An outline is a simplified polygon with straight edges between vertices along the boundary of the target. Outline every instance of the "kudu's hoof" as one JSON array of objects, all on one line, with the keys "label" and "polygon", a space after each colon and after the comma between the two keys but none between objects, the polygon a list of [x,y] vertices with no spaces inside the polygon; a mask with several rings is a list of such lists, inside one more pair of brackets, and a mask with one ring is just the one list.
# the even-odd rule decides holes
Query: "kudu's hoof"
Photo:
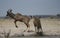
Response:
[{"label": "kudu's hoof", "polygon": [[43,36],[43,32],[37,32],[37,35],[42,36]]},{"label": "kudu's hoof", "polygon": [[18,28],[18,26],[15,27]]}]

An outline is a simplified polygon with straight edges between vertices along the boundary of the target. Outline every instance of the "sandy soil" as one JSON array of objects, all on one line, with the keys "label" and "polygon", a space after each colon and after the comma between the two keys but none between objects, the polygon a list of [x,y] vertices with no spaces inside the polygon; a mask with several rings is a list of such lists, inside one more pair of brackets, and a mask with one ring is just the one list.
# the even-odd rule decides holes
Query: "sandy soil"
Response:
[{"label": "sandy soil", "polygon": [[[26,30],[27,27],[26,26],[23,22],[18,22],[20,21],[17,22],[18,28],[16,28],[14,24],[14,20],[12,19],[0,19],[0,36],[4,36],[4,33],[9,33],[10,31],[10,36],[17,35],[19,34],[20,35],[25,33],[26,36],[27,32],[22,32],[25,30]],[[40,21],[41,19],[41,23],[44,34],[49,35],[60,35],[60,19],[57,19],[53,18],[55,19],[45,18],[41,18]],[[35,31],[33,21],[33,19],[31,19],[29,25],[30,23],[30,30],[31,30]],[[34,31],[33,33],[35,33]]]}]

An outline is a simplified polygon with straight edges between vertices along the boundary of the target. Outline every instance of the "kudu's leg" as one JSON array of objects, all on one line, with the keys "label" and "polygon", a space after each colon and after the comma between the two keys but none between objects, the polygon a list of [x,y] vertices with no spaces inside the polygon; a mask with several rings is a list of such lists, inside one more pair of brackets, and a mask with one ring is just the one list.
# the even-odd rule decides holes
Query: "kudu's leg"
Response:
[{"label": "kudu's leg", "polygon": [[37,29],[38,31],[36,32],[40,32],[41,30],[37,25]]},{"label": "kudu's leg", "polygon": [[39,28],[39,32],[43,32],[42,28]]},{"label": "kudu's leg", "polygon": [[15,22],[15,27],[18,28],[17,24],[16,23],[17,21],[15,19],[14,24]]},{"label": "kudu's leg", "polygon": [[39,32],[43,32],[41,25],[40,26],[38,29],[39,29]]},{"label": "kudu's leg", "polygon": [[43,34],[42,27],[37,27],[38,32],[37,33],[38,35],[43,36]]},{"label": "kudu's leg", "polygon": [[42,32],[42,27],[40,23],[38,26],[37,24],[37,28],[38,32]]},{"label": "kudu's leg", "polygon": [[35,25],[35,32],[37,32],[37,27]]},{"label": "kudu's leg", "polygon": [[27,29],[23,31],[25,32],[29,32],[29,27],[30,29],[29,23],[25,23],[27,27]]},{"label": "kudu's leg", "polygon": [[[36,32],[38,32],[37,26],[35,22],[32,23],[34,23],[35,31]],[[34,21],[35,21],[35,20],[34,19]]]}]

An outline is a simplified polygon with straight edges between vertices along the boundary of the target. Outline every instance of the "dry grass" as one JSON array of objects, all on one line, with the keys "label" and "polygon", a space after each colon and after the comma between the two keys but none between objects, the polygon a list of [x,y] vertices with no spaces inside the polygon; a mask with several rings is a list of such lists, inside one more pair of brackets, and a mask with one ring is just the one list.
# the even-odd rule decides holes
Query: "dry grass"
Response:
[{"label": "dry grass", "polygon": [[[14,25],[14,22],[13,21],[15,20],[11,19],[0,19],[0,35],[3,36],[2,32],[3,34],[5,29],[5,32],[9,32],[10,28],[11,30],[10,36],[14,35],[15,34],[20,34],[18,35],[23,34],[23,31],[27,28],[25,24],[21,22],[17,22],[17,24],[19,27],[20,28],[16,28]],[[60,19],[56,19],[44,18],[39,19],[41,20],[41,22],[44,34],[51,35],[60,35]],[[33,22],[33,19],[32,19],[29,24],[30,24],[31,28],[30,26],[30,30],[31,30],[35,31],[34,28],[32,20]]]}]

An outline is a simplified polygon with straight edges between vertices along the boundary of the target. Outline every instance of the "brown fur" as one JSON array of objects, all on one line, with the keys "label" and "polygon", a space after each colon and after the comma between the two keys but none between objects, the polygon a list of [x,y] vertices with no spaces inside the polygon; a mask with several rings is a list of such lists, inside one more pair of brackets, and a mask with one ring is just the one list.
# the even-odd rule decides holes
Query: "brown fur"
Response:
[{"label": "brown fur", "polygon": [[[18,28],[18,26],[16,24],[17,21],[24,22],[26,25],[28,29],[30,27],[29,22],[31,18],[30,17],[21,14],[23,14],[17,13],[17,14],[14,14],[12,13],[12,10],[9,10],[7,11],[7,16],[9,16],[15,20],[14,23],[15,23],[15,27]],[[41,23],[40,23],[40,19],[39,18],[34,17],[34,21],[33,22],[35,27],[37,27],[38,32],[40,28],[42,30]],[[32,18],[33,18],[33,17]],[[35,29],[36,29],[36,28]]]},{"label": "brown fur", "polygon": [[35,28],[35,32],[36,30],[36,26],[38,31],[38,33],[40,28],[42,32],[42,26],[41,25],[40,18],[34,17],[34,21],[33,21]]},{"label": "brown fur", "polygon": [[15,14],[13,14],[11,10],[9,11],[7,11],[7,16],[8,16],[14,19],[15,21],[14,20],[15,26],[17,29],[18,27],[16,24],[17,21],[24,22],[26,24],[27,28],[31,27],[29,25],[30,18],[27,16],[23,15],[19,13]]}]

